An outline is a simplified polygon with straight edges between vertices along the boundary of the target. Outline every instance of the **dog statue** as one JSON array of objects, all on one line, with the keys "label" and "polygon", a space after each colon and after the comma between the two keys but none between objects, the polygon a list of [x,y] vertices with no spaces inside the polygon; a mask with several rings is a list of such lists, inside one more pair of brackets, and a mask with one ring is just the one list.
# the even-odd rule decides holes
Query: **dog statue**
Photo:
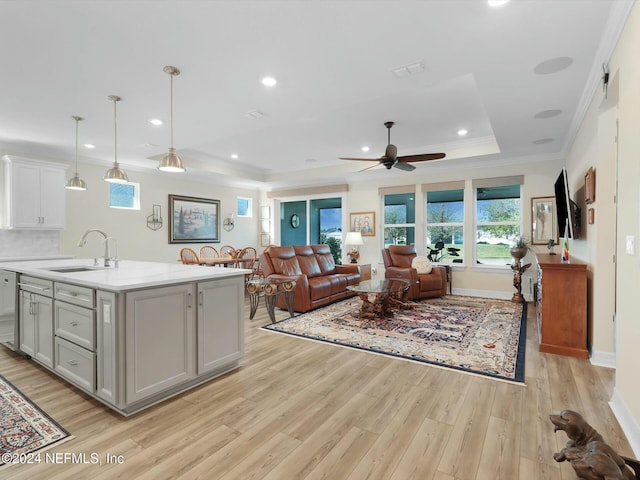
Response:
[{"label": "dog statue", "polygon": [[565,452],[568,448],[577,447],[586,447],[587,443],[594,441],[603,441],[602,437],[594,428],[589,425],[579,413],[571,410],[562,410],[559,415],[549,415],[550,420],[554,425],[554,431],[563,430],[569,439],[565,448],[560,452],[554,454],[554,458],[558,463],[566,460]]},{"label": "dog statue", "polygon": [[564,410],[558,415],[550,415],[549,417],[554,426],[554,431],[563,430],[569,439],[565,448],[552,456],[557,462],[568,461],[574,469],[579,479],[586,480],[640,480],[637,474],[637,470],[607,444],[603,440],[602,436],[592,427],[588,424],[580,414],[571,410]]}]

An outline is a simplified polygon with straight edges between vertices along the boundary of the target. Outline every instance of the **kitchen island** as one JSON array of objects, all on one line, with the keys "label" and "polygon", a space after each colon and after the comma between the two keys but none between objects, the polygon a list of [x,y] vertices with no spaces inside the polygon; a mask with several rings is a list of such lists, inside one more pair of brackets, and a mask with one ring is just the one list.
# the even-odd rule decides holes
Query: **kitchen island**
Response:
[{"label": "kitchen island", "polygon": [[249,270],[217,267],[205,267],[121,260],[118,267],[100,267],[88,258],[1,263],[1,270],[16,272],[18,276],[16,287],[19,341],[15,348],[121,414],[129,415],[236,368],[244,352],[244,275]]}]

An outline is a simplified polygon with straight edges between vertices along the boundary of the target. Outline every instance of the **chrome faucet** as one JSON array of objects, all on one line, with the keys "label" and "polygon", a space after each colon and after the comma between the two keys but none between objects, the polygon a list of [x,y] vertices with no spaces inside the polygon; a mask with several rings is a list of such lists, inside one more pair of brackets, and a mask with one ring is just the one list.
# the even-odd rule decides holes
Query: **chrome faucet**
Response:
[{"label": "chrome faucet", "polygon": [[111,259],[109,249],[109,243],[108,241],[110,237],[102,230],[98,229],[90,229],[85,231],[79,240],[77,246],[82,247],[86,245],[86,238],[90,232],[95,232],[101,234],[104,238],[105,247],[104,258],[104,266],[109,268]]}]

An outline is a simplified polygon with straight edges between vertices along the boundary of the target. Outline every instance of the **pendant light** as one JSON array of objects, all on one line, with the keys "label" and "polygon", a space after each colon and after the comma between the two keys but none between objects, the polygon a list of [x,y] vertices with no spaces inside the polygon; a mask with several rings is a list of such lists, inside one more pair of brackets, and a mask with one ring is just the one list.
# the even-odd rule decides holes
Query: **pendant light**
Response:
[{"label": "pendant light", "polygon": [[163,69],[164,72],[170,75],[170,101],[171,105],[170,116],[170,145],[168,153],[163,156],[159,163],[158,169],[162,171],[171,172],[184,172],[185,168],[182,159],[175,153],[175,149],[173,145],[173,77],[179,75],[180,73],[179,69],[173,66],[165,66]]},{"label": "pendant light", "polygon": [[66,182],[65,188],[71,190],[80,190],[82,191],[87,190],[87,185],[85,181],[80,178],[78,171],[78,123],[84,119],[78,116],[72,116],[71,118],[75,120],[76,124],[76,130],[75,157],[75,175]]},{"label": "pendant light", "polygon": [[106,172],[103,178],[106,181],[112,183],[125,183],[129,182],[126,172],[120,168],[117,158],[117,113],[116,108],[117,102],[121,100],[121,97],[114,95],[108,96],[108,100],[113,101],[114,107],[114,160],[113,167]]}]

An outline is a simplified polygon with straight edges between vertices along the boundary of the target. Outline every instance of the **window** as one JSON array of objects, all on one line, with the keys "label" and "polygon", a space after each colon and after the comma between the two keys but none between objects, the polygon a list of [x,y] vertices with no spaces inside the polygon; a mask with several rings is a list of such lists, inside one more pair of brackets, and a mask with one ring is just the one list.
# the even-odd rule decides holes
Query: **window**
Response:
[{"label": "window", "polygon": [[109,205],[112,208],[140,210],[139,186],[138,183],[127,182],[129,183],[109,183],[109,192],[110,196]]},{"label": "window", "polygon": [[408,245],[415,244],[415,193],[401,193],[399,194],[388,194],[384,195],[384,246],[395,245]]},{"label": "window", "polygon": [[237,217],[252,217],[252,198],[237,197]]},{"label": "window", "polygon": [[426,219],[425,243],[428,256],[432,261],[443,263],[463,263],[464,215],[464,189],[456,189],[454,190],[432,191],[426,192]]},{"label": "window", "polygon": [[511,244],[516,236],[520,234],[521,212],[520,185],[507,185],[505,186],[481,187],[476,188],[476,224],[477,228],[476,247],[476,259],[479,264],[502,265],[509,265],[512,261],[510,253]]}]

